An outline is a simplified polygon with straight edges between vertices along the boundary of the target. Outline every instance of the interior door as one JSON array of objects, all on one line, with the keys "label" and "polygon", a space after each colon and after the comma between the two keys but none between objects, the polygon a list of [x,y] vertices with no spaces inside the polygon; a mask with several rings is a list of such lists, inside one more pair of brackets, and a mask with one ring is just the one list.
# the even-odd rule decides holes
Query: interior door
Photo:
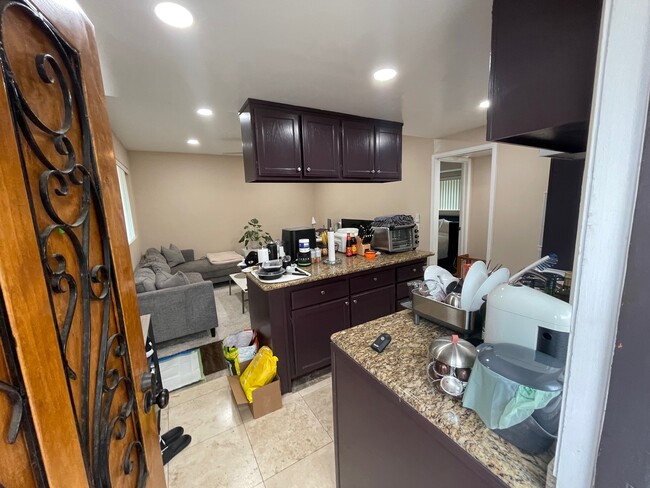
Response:
[{"label": "interior door", "polygon": [[119,194],[116,170],[93,29],[76,3],[62,0],[0,0],[0,61],[3,85],[0,95],[0,350],[0,484],[6,488],[29,486],[74,487],[165,486],[158,438],[156,409],[151,407],[152,390],[148,389],[148,371]]}]

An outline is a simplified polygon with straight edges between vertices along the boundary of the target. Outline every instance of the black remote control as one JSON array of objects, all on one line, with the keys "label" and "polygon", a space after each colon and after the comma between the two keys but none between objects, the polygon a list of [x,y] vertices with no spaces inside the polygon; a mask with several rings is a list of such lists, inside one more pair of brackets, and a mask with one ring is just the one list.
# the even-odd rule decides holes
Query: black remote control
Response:
[{"label": "black remote control", "polygon": [[371,346],[372,349],[380,353],[388,346],[392,339],[390,335],[386,333],[383,333],[377,338]]}]

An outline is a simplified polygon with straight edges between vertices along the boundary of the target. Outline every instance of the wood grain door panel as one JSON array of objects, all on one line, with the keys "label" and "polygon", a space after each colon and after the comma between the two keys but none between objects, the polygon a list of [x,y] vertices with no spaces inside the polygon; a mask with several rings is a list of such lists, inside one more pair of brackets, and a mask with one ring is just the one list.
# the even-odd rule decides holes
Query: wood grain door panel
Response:
[{"label": "wood grain door panel", "polygon": [[304,168],[303,173],[306,178],[321,178],[336,179],[340,178],[341,158],[341,120],[338,118],[306,114],[301,115],[302,123],[302,140]]},{"label": "wood grain door panel", "polygon": [[372,179],[374,171],[375,148],[374,141],[374,124],[371,122],[362,122],[347,120],[343,120],[342,125],[342,158],[343,176],[358,179]]},{"label": "wood grain door panel", "polygon": [[[93,30],[78,6],[69,2],[46,0],[32,2],[0,0],[0,62],[4,84],[0,97],[0,220],[3,224],[0,245],[0,286],[10,341],[2,344],[17,359],[13,374],[20,370],[21,392],[38,450],[38,459],[30,458],[35,471],[42,468],[48,486],[165,486],[154,409],[144,409],[145,398],[152,391],[140,391],[141,377],[148,372],[123,218],[112,145]],[[0,472],[16,468],[10,458],[0,455]],[[6,420],[6,405],[0,404],[0,427]],[[0,454],[9,449],[0,437]],[[0,481],[7,488],[25,485]],[[24,472],[24,480],[37,475]]]},{"label": "wood grain door panel", "polygon": [[260,176],[298,178],[302,178],[302,160],[300,138],[300,119],[299,114],[283,110],[263,107],[265,108],[254,108],[253,115],[255,130],[258,171]]}]

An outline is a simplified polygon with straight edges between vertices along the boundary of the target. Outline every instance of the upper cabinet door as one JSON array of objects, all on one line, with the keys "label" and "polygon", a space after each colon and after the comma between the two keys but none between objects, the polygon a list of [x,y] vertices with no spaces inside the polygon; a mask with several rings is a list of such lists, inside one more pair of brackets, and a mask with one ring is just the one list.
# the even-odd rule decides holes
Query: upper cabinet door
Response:
[{"label": "upper cabinet door", "polygon": [[302,178],[302,162],[300,138],[300,118],[297,113],[285,110],[259,107],[254,109],[253,116],[255,131],[258,172],[260,176],[264,176],[288,178]]},{"label": "upper cabinet door", "polygon": [[336,179],[340,178],[341,166],[341,122],[339,118],[306,114],[302,114],[302,125],[303,173],[305,178],[321,178]]},{"label": "upper cabinet door", "polygon": [[380,123],[375,126],[375,168],[374,179],[379,180],[401,180],[402,138],[402,133],[401,124],[389,124]]},{"label": "upper cabinet door", "polygon": [[342,152],[343,174],[344,177],[359,179],[372,179],[374,172],[375,151],[374,138],[374,123],[370,121],[366,122],[343,120],[342,125]]},{"label": "upper cabinet door", "polygon": [[490,106],[487,118],[487,140],[512,143],[572,153],[585,151],[590,117],[602,4],[601,0],[576,0],[569,2],[562,0],[494,0],[492,14],[492,37],[489,91]]}]

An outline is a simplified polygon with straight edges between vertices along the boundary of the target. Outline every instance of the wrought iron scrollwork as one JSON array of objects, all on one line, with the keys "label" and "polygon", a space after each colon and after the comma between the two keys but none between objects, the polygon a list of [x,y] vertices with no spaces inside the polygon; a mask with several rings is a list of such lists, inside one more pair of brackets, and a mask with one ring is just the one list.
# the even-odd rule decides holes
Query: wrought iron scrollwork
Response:
[{"label": "wrought iron scrollwork", "polygon": [[23,399],[18,389],[4,382],[0,381],[0,392],[7,395],[12,405],[12,414],[7,435],[7,442],[10,444],[14,444],[18,438],[23,412]]},{"label": "wrought iron scrollwork", "polygon": [[[135,486],[144,486],[148,475],[129,356],[120,296],[113,292],[116,285],[106,219],[78,54],[46,19],[25,0],[0,0],[0,61],[21,155],[24,176],[54,320],[89,481],[95,488],[112,486],[109,464],[109,454],[116,441],[128,438],[129,442],[122,455],[122,472],[126,475],[134,474]],[[5,38],[6,25],[2,21],[9,9],[14,9],[33,23],[47,39],[48,52],[34,52],[33,58],[35,74],[43,84],[58,87],[55,103],[32,106],[12,67]],[[42,106],[62,108],[56,123],[48,122],[38,113]],[[71,346],[81,359],[74,368],[70,363]],[[81,338],[73,344],[70,342],[72,335]],[[38,198],[33,198],[32,189],[37,189]],[[98,349],[96,356],[90,353],[93,347]],[[35,167],[39,178],[34,179]]]}]

